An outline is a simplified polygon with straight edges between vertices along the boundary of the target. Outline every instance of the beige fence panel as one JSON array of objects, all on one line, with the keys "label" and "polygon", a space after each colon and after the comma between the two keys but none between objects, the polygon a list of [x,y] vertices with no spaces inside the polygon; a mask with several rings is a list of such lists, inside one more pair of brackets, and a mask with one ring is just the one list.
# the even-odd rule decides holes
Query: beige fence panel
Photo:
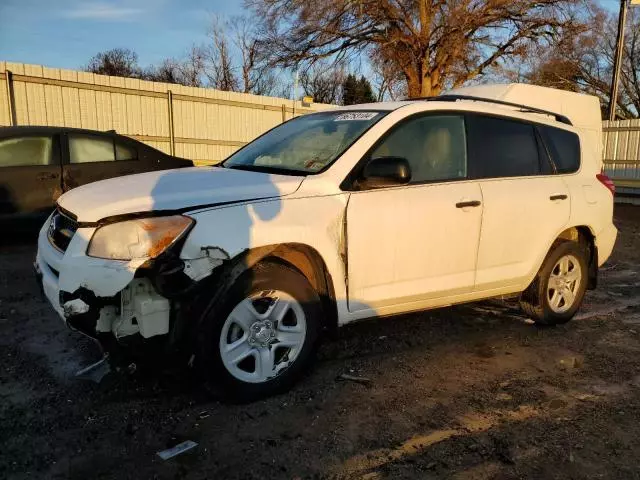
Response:
[{"label": "beige fence panel", "polygon": [[640,188],[640,119],[610,122],[606,120],[603,124],[604,138],[604,163],[605,171],[614,181],[617,187],[628,188]]},{"label": "beige fence panel", "polygon": [[0,126],[15,125],[40,125],[61,126],[101,130],[113,130],[140,140],[167,153],[174,151],[176,155],[191,159],[199,163],[216,163],[265,131],[290,118],[295,116],[332,107],[317,103],[310,107],[284,99],[132,79],[99,75],[91,73],[0,61]]}]

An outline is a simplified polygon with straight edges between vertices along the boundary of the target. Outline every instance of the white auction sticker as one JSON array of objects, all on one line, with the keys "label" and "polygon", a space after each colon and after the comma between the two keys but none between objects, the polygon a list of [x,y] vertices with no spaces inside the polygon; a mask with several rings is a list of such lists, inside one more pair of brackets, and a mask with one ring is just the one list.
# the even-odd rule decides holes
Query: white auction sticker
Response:
[{"label": "white auction sticker", "polygon": [[379,114],[376,112],[347,112],[349,113],[338,114],[334,119],[334,121],[361,121],[370,120]]}]

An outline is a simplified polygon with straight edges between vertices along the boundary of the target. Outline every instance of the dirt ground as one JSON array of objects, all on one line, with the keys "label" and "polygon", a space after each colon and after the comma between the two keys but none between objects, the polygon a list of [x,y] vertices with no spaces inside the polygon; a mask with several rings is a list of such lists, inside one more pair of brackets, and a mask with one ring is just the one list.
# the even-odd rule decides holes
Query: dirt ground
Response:
[{"label": "dirt ground", "polygon": [[[339,339],[324,343],[316,369],[290,393],[248,405],[226,405],[211,401],[187,382],[168,375],[122,377],[110,374],[100,384],[74,377],[77,370],[100,357],[94,343],[66,329],[40,296],[30,268],[35,244],[0,245],[0,478],[157,479],[188,478],[367,478],[640,478],[640,207],[616,207],[615,221],[621,233],[613,256],[601,271],[600,288],[589,293],[576,319],[563,327],[540,329],[530,324],[511,304],[487,302],[362,323],[342,329]],[[185,440],[198,442],[196,449],[164,462],[155,453]],[[370,378],[369,386],[337,379],[343,373]]]}]

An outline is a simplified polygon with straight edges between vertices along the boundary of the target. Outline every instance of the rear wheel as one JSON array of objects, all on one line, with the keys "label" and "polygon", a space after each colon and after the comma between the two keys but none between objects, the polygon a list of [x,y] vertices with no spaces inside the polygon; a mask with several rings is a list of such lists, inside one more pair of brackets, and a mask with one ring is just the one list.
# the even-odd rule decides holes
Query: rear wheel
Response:
[{"label": "rear wheel", "polygon": [[302,376],[313,361],[320,330],[321,308],[319,296],[303,275],[293,269],[277,264],[263,264],[244,273],[232,287],[221,304],[210,309],[205,318],[199,341],[198,365],[205,377],[206,382],[218,395],[240,401],[249,401],[286,390]]},{"label": "rear wheel", "polygon": [[522,310],[537,323],[545,325],[551,325],[565,323],[573,317],[582,303],[588,282],[588,275],[587,252],[582,244],[575,242],[564,242],[559,244],[549,253],[535,279],[521,296],[520,303]]}]

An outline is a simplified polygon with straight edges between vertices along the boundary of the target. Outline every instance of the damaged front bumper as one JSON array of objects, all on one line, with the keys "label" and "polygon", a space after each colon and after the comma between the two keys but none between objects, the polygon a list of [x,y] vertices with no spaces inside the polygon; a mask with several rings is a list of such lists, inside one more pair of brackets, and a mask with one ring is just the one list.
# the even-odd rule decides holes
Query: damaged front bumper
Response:
[{"label": "damaged front bumper", "polygon": [[214,268],[222,263],[223,259],[201,258],[190,260],[181,260],[177,252],[167,251],[152,261],[141,259],[129,261],[108,260],[87,256],[86,252],[95,228],[78,228],[63,252],[49,241],[47,221],[40,232],[38,240],[38,251],[34,266],[39,283],[46,298],[60,317],[69,327],[95,339],[110,353],[114,350],[143,344],[166,345],[170,336],[172,342],[177,340],[178,335],[171,335],[178,314],[183,311],[181,299],[188,295]]}]

